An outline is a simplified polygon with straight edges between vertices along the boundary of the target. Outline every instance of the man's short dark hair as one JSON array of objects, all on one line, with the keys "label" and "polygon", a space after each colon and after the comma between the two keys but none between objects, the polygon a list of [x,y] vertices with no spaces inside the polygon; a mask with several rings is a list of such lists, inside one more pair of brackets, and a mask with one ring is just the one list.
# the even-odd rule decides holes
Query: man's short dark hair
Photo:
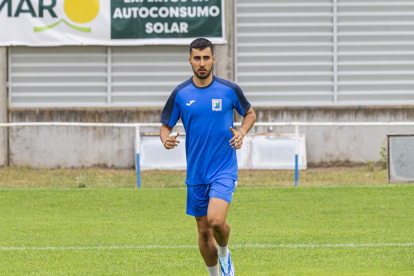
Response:
[{"label": "man's short dark hair", "polygon": [[190,56],[193,48],[194,48],[202,50],[206,48],[210,47],[212,54],[214,54],[213,51],[213,44],[208,39],[202,38],[196,38],[190,45]]}]

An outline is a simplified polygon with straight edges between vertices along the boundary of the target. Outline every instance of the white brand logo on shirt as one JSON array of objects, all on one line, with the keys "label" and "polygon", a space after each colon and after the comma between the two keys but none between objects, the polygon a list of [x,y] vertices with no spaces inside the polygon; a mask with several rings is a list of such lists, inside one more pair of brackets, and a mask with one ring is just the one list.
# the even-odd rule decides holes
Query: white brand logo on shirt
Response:
[{"label": "white brand logo on shirt", "polygon": [[196,100],[191,100],[190,102],[185,105],[189,106],[192,105],[195,101]]},{"label": "white brand logo on shirt", "polygon": [[222,109],[222,99],[213,99],[212,102],[212,110],[215,111],[221,111]]}]

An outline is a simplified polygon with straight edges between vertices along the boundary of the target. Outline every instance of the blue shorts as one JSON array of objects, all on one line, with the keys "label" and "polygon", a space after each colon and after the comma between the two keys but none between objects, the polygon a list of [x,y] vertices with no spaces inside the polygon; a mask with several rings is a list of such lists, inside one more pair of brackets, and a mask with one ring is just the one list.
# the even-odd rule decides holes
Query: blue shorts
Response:
[{"label": "blue shorts", "polygon": [[187,185],[187,202],[186,213],[192,216],[199,217],[206,216],[209,202],[210,198],[218,198],[226,201],[229,203],[231,203],[234,192],[238,182],[232,179],[224,178],[223,179],[219,179],[209,184]]}]

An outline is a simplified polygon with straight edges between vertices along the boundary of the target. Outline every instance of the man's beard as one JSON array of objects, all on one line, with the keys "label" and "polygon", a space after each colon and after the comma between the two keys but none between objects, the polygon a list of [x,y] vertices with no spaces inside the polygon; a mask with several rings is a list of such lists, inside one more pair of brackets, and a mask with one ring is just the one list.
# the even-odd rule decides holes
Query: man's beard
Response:
[{"label": "man's beard", "polygon": [[200,79],[205,79],[209,77],[212,71],[213,67],[203,75],[200,75],[198,71],[196,71],[193,67],[193,71],[196,76]]}]

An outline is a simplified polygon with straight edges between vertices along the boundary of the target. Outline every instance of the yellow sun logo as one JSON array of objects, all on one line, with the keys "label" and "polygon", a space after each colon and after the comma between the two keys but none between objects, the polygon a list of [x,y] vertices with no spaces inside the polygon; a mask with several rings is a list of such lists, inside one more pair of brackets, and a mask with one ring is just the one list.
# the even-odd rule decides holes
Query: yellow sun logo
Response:
[{"label": "yellow sun logo", "polygon": [[[100,6],[99,0],[65,0],[64,5],[64,10],[69,19],[77,23],[82,24],[87,23],[91,21],[98,15]],[[71,24],[64,19],[60,19],[59,21],[51,25],[43,27],[34,27],[34,31],[37,32],[46,31],[44,30],[50,29],[56,26],[60,23],[63,22],[72,28],[79,31],[84,32],[91,32],[91,28],[87,27],[81,27]]]},{"label": "yellow sun logo", "polygon": [[92,21],[97,15],[99,11],[100,3],[99,5],[99,0],[65,0],[64,5],[64,9],[67,16],[74,22],[82,24]]}]

